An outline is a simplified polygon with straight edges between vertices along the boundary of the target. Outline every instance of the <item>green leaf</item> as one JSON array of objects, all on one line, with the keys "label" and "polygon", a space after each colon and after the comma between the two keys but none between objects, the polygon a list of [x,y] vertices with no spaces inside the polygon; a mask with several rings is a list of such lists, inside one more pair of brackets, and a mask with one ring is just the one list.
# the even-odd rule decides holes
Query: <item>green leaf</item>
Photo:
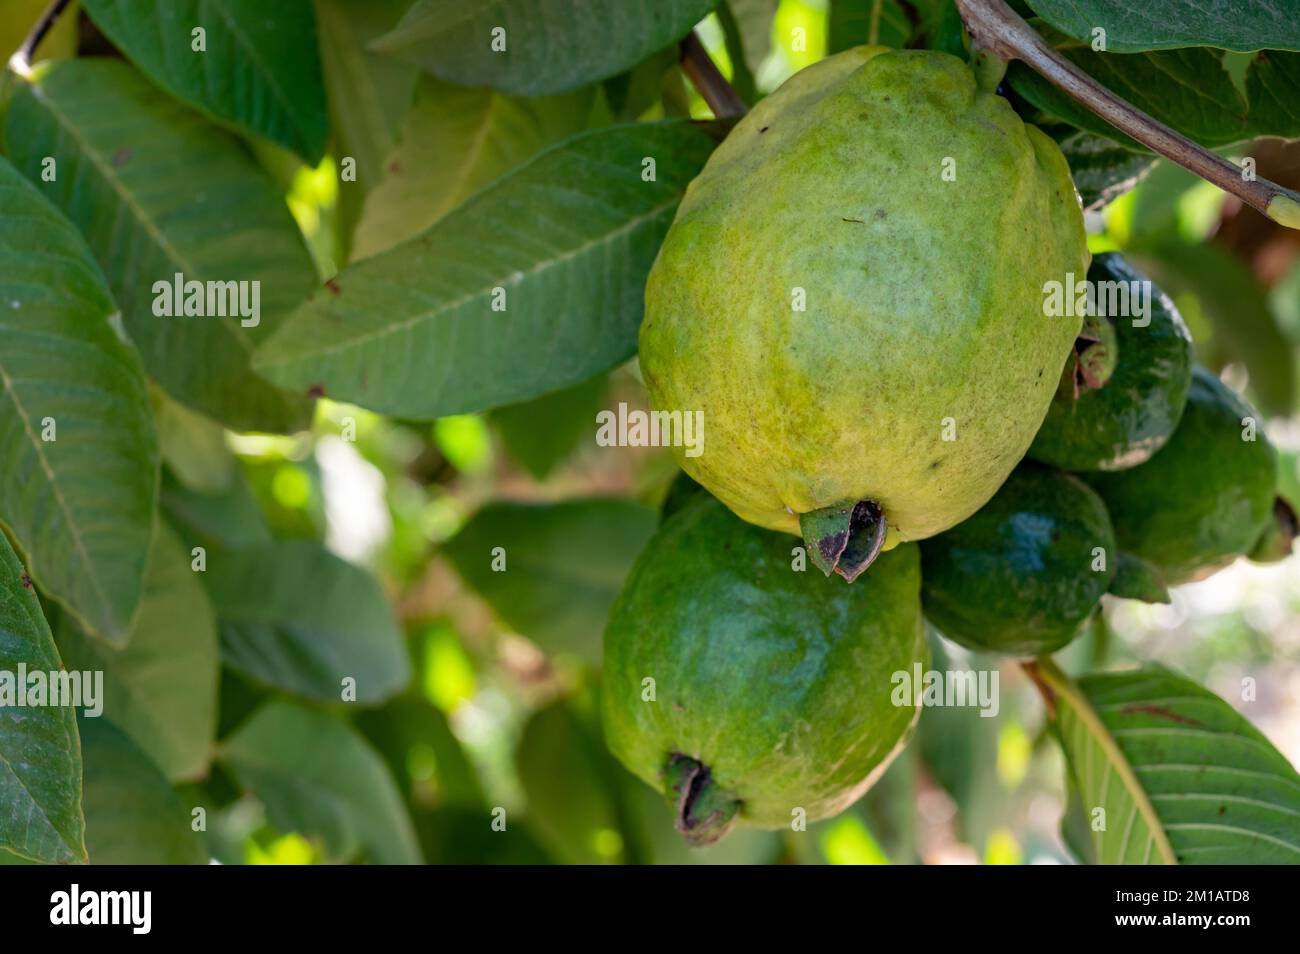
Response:
[{"label": "green leaf", "polygon": [[[320,386],[329,397],[394,415],[423,420],[525,400],[588,379],[633,355],[643,308],[644,281],[684,189],[703,164],[714,144],[707,133],[687,123],[621,125],[582,133],[542,153],[476,195],[415,240],[350,267],[308,303],[257,354],[255,366],[273,380],[302,392]],[[649,158],[656,162],[654,181],[642,179]]]},{"label": "green leaf", "polygon": [[[50,862],[85,861],[86,855],[81,797],[82,757],[73,707],[49,705],[18,707],[16,699],[6,698],[0,709],[0,846],[26,858]],[[25,582],[24,568],[4,536],[0,533],[0,692],[3,698],[17,692],[19,665],[28,673],[60,671],[61,661],[33,588]]]},{"label": "green leaf", "polygon": [[1128,0],[1029,0],[1033,10],[1058,29],[1080,40],[1092,42],[1094,29],[1104,29],[1106,48],[1114,52],[1134,52],[1182,47],[1208,46],[1241,51],[1257,50],[1262,48],[1300,50],[1300,4],[1293,0],[1242,3],[1238,0],[1199,0],[1195,4],[1182,0],[1143,0],[1139,4]]},{"label": "green leaf", "polygon": [[1214,694],[1158,665],[1132,671],[1091,675],[1072,683],[1049,661],[1039,661],[1039,671],[1054,697],[1054,726],[1066,754],[1072,784],[1077,787],[1099,864],[1272,864],[1300,862],[1300,777],[1287,761],[1247,720]]},{"label": "green leaf", "polygon": [[1288,414],[1295,394],[1295,350],[1276,324],[1266,292],[1247,266],[1222,248],[1208,243],[1195,245],[1169,244],[1149,249],[1134,250],[1133,260],[1172,296],[1194,295],[1213,326],[1215,349],[1226,358],[1244,363],[1249,372],[1249,389],[1260,409],[1269,414]]},{"label": "green leaf", "polygon": [[[262,0],[83,0],[83,7],[99,29],[154,83],[213,119],[262,136],[293,151],[313,165],[322,158],[330,131],[316,38],[316,22],[311,0],[279,0],[270,6]],[[192,30],[204,29],[205,50],[195,51]]]},{"label": "green leaf", "polygon": [[734,16],[742,38],[745,58],[752,72],[757,73],[770,53],[772,43],[773,23],[779,4],[779,0],[729,0],[729,6]]},{"label": "green leaf", "polygon": [[355,724],[382,756],[394,778],[409,800],[422,806],[441,807],[451,806],[486,811],[487,803],[476,773],[460,742],[453,733],[442,710],[415,695],[407,695],[390,701],[381,708],[359,713]]},{"label": "green leaf", "polygon": [[313,540],[282,540],[266,545],[209,554],[204,580],[217,613],[223,663],[255,680],[312,699],[338,702],[344,695],[344,679],[355,679],[356,701],[365,704],[379,703],[402,689],[410,679],[409,659],[402,634],[379,584],[363,570],[336,557]]},{"label": "green leaf", "polygon": [[614,864],[626,859],[617,790],[619,768],[590,724],[573,711],[571,701],[560,700],[535,713],[525,725],[516,754],[516,768],[527,799],[527,823],[544,847],[563,864]]},{"label": "green leaf", "polygon": [[223,745],[219,758],[243,787],[263,801],[272,824],[282,832],[296,832],[320,841],[330,860],[347,861],[359,855],[376,864],[419,864],[421,859],[414,830],[400,796],[381,758],[352,727],[329,715],[286,702],[272,702],[263,707]]},{"label": "green leaf", "polygon": [[383,178],[386,159],[395,147],[400,123],[411,103],[418,71],[411,65],[369,52],[366,45],[395,26],[409,4],[408,0],[315,0],[322,63],[334,135],[334,153],[340,163],[349,158],[356,160],[356,181],[340,177],[337,207],[343,249],[340,260],[349,260],[353,232],[360,217],[364,199]]},{"label": "green leaf", "polygon": [[597,498],[552,504],[492,503],[480,510],[443,550],[466,582],[485,598],[504,622],[552,653],[573,653],[591,662],[600,660],[602,634],[608,612],[631,565],[656,528],[658,514],[652,509],[625,499]]},{"label": "green leaf", "polygon": [[160,499],[166,516],[185,542],[187,550],[197,546],[212,548],[237,548],[271,543],[272,536],[264,516],[250,487],[241,474],[237,474],[228,489],[216,495],[202,493],[184,486],[169,471],[164,471],[161,483]]},{"label": "green leaf", "polygon": [[1155,164],[1155,160],[1150,154],[1132,151],[1109,138],[1062,125],[1043,129],[1056,140],[1067,160],[1075,185],[1079,192],[1085,208],[1092,210],[1099,209],[1136,186]]},{"label": "green leaf", "polygon": [[150,865],[205,864],[209,857],[202,836],[193,830],[192,807],[184,804],[159,770],[134,743],[108,720],[101,718],[79,718],[78,723],[85,764],[86,843],[92,865]]},{"label": "green leaf", "polygon": [[601,408],[608,392],[609,378],[603,374],[588,381],[530,401],[494,409],[490,416],[510,456],[538,480],[545,479],[556,466],[573,453],[583,436],[594,433],[596,415]]},{"label": "green leaf", "polygon": [[[1242,89],[1235,83],[1223,51],[1195,48],[1136,54],[1098,53],[1086,44],[1050,32],[1047,37],[1063,56],[1130,103],[1206,147],[1216,148],[1259,136],[1300,137],[1300,108],[1293,98],[1277,92],[1296,88],[1300,80],[1300,54],[1285,52],[1259,53],[1246,68]],[[1049,115],[1137,150],[1142,147],[1069,97],[1024,64],[1016,62],[1008,68],[1007,79],[1015,92]]]},{"label": "green leaf", "polygon": [[[81,230],[104,269],[145,366],[174,397],[236,429],[283,431],[306,425],[310,408],[304,397],[286,395],[247,370],[252,349],[316,284],[315,272],[300,233],[279,193],[236,138],[216,128],[158,91],[124,63],[100,59],[55,63],[14,96],[4,128],[9,157]],[[260,324],[245,328],[238,317],[159,317],[154,314],[154,282],[171,282],[179,272],[189,281],[260,281]],[[51,183],[42,179],[45,157],[55,159],[57,178]]]},{"label": "green leaf", "polygon": [[591,87],[561,96],[538,99],[515,98],[486,89],[467,89],[426,77],[418,86],[415,102],[404,122],[400,144],[387,159],[383,181],[368,198],[357,230],[355,258],[367,258],[419,235],[470,196],[549,145],[583,129],[595,98]]},{"label": "green leaf", "polygon": [[93,632],[118,643],[125,638],[140,600],[157,498],[158,448],[145,376],[136,353],[121,338],[114,304],[97,265],[76,230],[4,161],[0,158],[0,516],[28,557],[34,578]]},{"label": "green leaf", "polygon": [[224,428],[212,419],[200,414],[169,398],[158,388],[153,393],[157,429],[163,464],[186,486],[201,493],[219,495],[229,490],[237,475],[238,463],[226,444]]},{"label": "green leaf", "polygon": [[218,648],[215,619],[208,599],[190,564],[190,556],[169,528],[160,527],[154,539],[143,601],[127,646],[119,651],[91,638],[64,615],[58,625],[58,644],[69,670],[102,671],[104,680],[103,714],[134,741],[170,780],[192,779],[203,775],[209,764],[216,726],[218,673]]},{"label": "green leaf", "polygon": [[586,0],[579,14],[567,0],[418,0],[395,29],[373,45],[374,49],[406,58],[440,78],[468,86],[488,86],[519,95],[545,95],[568,91],[622,72],[652,53],[685,36],[713,7],[718,0]]}]

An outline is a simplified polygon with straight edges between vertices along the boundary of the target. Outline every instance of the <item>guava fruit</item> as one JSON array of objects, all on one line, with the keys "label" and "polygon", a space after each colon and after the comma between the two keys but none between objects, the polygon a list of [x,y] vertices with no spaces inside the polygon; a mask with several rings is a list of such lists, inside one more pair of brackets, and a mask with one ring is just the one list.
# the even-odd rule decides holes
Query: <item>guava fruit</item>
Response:
[{"label": "guava fruit", "polygon": [[1097,292],[1098,313],[1087,317],[1073,356],[1067,362],[1057,392],[1027,454],[1030,458],[1072,471],[1117,470],[1135,466],[1150,458],[1172,435],[1182,414],[1191,380],[1193,362],[1191,336],[1169,297],[1151,285],[1148,316],[1109,314],[1124,299],[1112,297],[1111,291],[1149,281],[1119,254],[1107,253],[1094,258],[1086,276]]},{"label": "guava fruit", "polygon": [[1181,421],[1167,443],[1146,462],[1128,470],[1083,474],[1107,505],[1121,550],[1149,564],[1167,586],[1205,577],[1251,551],[1272,519],[1276,490],[1276,453],[1262,431],[1262,419],[1247,403],[1204,367],[1196,366]]},{"label": "guava fruit", "polygon": [[882,556],[854,587],[846,587],[801,563],[797,542],[741,521],[711,495],[699,493],[666,519],[638,559],[611,612],[604,639],[602,709],[607,740],[614,755],[636,775],[664,794],[674,806],[678,828],[694,845],[713,842],[737,822],[768,829],[786,828],[802,809],[808,822],[835,814],[862,795],[901,746],[919,711],[912,705],[894,706],[895,673],[911,674],[929,660],[921,616],[919,557],[914,543],[903,545]]},{"label": "guava fruit", "polygon": [[990,498],[1025,453],[1045,414],[1082,319],[1046,315],[1044,283],[1086,273],[1089,258],[1077,196],[1060,149],[1042,132],[1024,124],[1004,99],[978,85],[971,67],[943,52],[860,47],[832,56],[796,74],[739,122],[688,188],[648,279],[640,345],[640,365],[654,409],[702,411],[706,438],[699,457],[676,450],[680,466],[741,517],[762,527],[804,535],[817,566],[852,578],[879,549],[939,533],[966,518]]},{"label": "guava fruit", "polygon": [[1082,481],[1061,471],[1026,461],[1019,466],[989,502],[964,522],[921,543],[923,608],[927,618],[947,637],[971,649],[1026,656],[1055,652],[1071,641],[1099,604],[1115,573],[1116,545],[1110,518],[1100,497]]}]

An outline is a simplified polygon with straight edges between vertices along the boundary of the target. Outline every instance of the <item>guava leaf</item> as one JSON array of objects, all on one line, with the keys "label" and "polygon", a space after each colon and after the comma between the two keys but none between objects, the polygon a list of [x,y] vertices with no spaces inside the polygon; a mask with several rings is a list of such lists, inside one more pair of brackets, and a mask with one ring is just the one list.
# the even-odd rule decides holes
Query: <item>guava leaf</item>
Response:
[{"label": "guava leaf", "polygon": [[583,129],[594,100],[592,87],[555,97],[532,99],[508,96],[486,89],[468,89],[425,77],[417,88],[415,102],[403,123],[399,146],[388,156],[380,185],[368,196],[355,238],[355,258],[366,258],[420,235],[461,202],[545,147]]},{"label": "guava leaf", "polygon": [[118,643],[125,639],[140,600],[157,499],[158,446],[146,379],[137,354],[120,336],[115,305],[99,269],[77,230],[4,160],[0,158],[0,517],[29,559],[33,577],[95,634]]},{"label": "guava leaf", "polygon": [[520,95],[545,95],[568,91],[622,72],[650,54],[683,37],[708,14],[718,0],[587,0],[578,12],[568,0],[418,0],[394,30],[374,43],[372,49],[406,58],[439,78],[469,86],[485,86]]},{"label": "guava leaf", "polygon": [[[82,756],[73,707],[51,705],[19,707],[13,698],[0,707],[0,847],[32,860],[67,863],[86,860],[81,798]],[[16,692],[20,664],[30,673],[58,671],[63,667],[33,587],[25,584],[25,570],[5,538],[0,533],[0,681],[0,693]]]},{"label": "guava leaf", "polygon": [[527,798],[527,824],[542,844],[561,864],[606,864],[627,861],[627,851],[637,847],[625,844],[616,797],[619,768],[591,724],[573,711],[573,703],[564,699],[536,712],[524,726],[515,758],[516,769]]},{"label": "guava leaf", "polygon": [[[1294,89],[1300,82],[1300,53],[1268,51],[1257,54],[1245,69],[1241,88],[1235,83],[1224,52],[1200,47],[1135,54],[1099,53],[1085,43],[1049,33],[1048,38],[1064,57],[1130,103],[1206,147],[1217,148],[1259,136],[1300,137],[1300,107],[1292,97],[1280,96],[1276,91]],[[1023,63],[1013,62],[1006,77],[1015,92],[1049,115],[1137,150],[1144,148],[1074,101]]]},{"label": "guava leaf", "polygon": [[1195,4],[1182,0],[1143,0],[1139,4],[1128,0],[1028,0],[1034,11],[1056,28],[1080,40],[1092,42],[1094,29],[1104,28],[1106,47],[1115,53],[1202,46],[1242,51],[1269,49],[1300,50],[1300,3],[1290,0],[1242,3],[1238,0],[1199,0]]},{"label": "guava leaf", "polygon": [[715,143],[707,133],[684,122],[616,126],[584,132],[548,149],[477,194],[416,239],[347,268],[260,349],[254,365],[274,381],[301,392],[320,387],[328,397],[398,416],[425,420],[517,402],[583,381],[625,360],[635,352],[646,277],[686,185],[700,169]]},{"label": "guava leaf", "polygon": [[269,527],[254,495],[243,476],[237,474],[228,489],[219,494],[203,493],[184,486],[169,472],[164,470],[161,481],[160,500],[168,520],[177,530],[190,551],[195,545],[207,548],[239,548],[271,543],[272,538]]},{"label": "guava leaf", "polygon": [[169,398],[159,389],[154,389],[153,398],[162,462],[182,484],[200,493],[217,495],[227,492],[237,478],[238,463],[226,444],[224,428],[215,421]]},{"label": "guava leaf", "polygon": [[[84,8],[99,29],[147,76],[166,91],[212,118],[264,137],[295,152],[311,164],[321,161],[330,132],[316,36],[316,20],[311,0],[279,0],[271,5],[262,0],[81,0]],[[195,29],[203,29],[205,50],[193,50]]]},{"label": "guava leaf", "polygon": [[340,177],[337,207],[342,248],[341,260],[349,260],[353,232],[361,214],[364,199],[383,178],[385,161],[395,147],[402,118],[411,103],[418,71],[414,66],[370,52],[367,44],[394,27],[409,4],[406,0],[315,0],[323,72],[334,133],[334,153],[341,165],[348,157],[356,161],[356,181]]},{"label": "guava leaf", "polygon": [[1134,187],[1150,172],[1157,161],[1151,154],[1128,149],[1110,138],[1063,125],[1043,129],[1056,140],[1070,167],[1071,176],[1080,195],[1085,209],[1093,210],[1100,209]]},{"label": "guava leaf", "polygon": [[1039,660],[1038,673],[1052,698],[1053,726],[1065,752],[1071,781],[1076,787],[1099,864],[1293,864],[1300,861],[1300,775],[1257,729],[1223,700],[1199,686],[1159,666],[1149,665],[1140,670],[1090,675],[1072,683],[1051,661]]},{"label": "guava leaf", "polygon": [[526,402],[496,408],[491,412],[490,419],[500,435],[509,455],[538,480],[545,479],[556,466],[574,452],[583,437],[594,434],[596,415],[602,407],[609,388],[608,375],[602,374],[582,383]]},{"label": "guava leaf", "polygon": [[215,618],[204,589],[191,568],[189,555],[170,528],[161,525],[155,535],[141,608],[126,647],[118,651],[90,637],[64,615],[58,623],[58,643],[68,669],[103,672],[103,716],[122,729],[169,780],[190,779],[203,775],[209,765],[216,727],[218,675],[218,647]]},{"label": "guava leaf", "polygon": [[378,703],[403,689],[410,679],[409,661],[403,635],[379,584],[363,570],[331,554],[313,540],[282,540],[266,545],[209,553],[203,578],[217,613],[223,663],[259,682],[312,699],[337,702],[344,696],[344,679],[354,678],[357,703]]},{"label": "guava leaf", "polygon": [[728,4],[737,24],[743,44],[744,55],[751,71],[757,73],[771,51],[772,42],[773,23],[779,4],[779,0],[728,0]]},{"label": "guava leaf", "polygon": [[355,720],[356,726],[384,759],[395,780],[408,799],[419,800],[422,793],[432,791],[430,799],[440,807],[453,806],[486,811],[487,802],[473,765],[451,728],[443,711],[417,695],[408,694],[390,701],[380,708],[359,713]]},{"label": "guava leaf", "polygon": [[282,832],[295,832],[320,841],[330,860],[349,861],[360,855],[376,864],[419,864],[422,860],[410,818],[382,759],[353,728],[332,716],[288,702],[272,702],[260,709],[223,745],[218,758],[243,787],[264,803],[271,823]]},{"label": "guava leaf", "polygon": [[632,564],[657,527],[655,510],[622,498],[597,498],[549,504],[495,502],[481,509],[443,549],[464,580],[488,602],[504,622],[551,653],[573,653],[592,663],[600,660],[602,636],[608,612]]},{"label": "guava leaf", "polygon": [[85,768],[86,843],[92,865],[138,865],[205,864],[209,857],[202,836],[193,830],[192,808],[203,806],[186,806],[159,770],[130,738],[105,718],[78,718]]},{"label": "guava leaf", "polygon": [[[248,371],[251,350],[316,284],[316,274],[300,233],[279,193],[237,138],[218,129],[158,91],[126,64],[102,58],[53,63],[14,95],[5,123],[5,145],[13,164],[79,227],[103,268],[146,368],[172,396],[236,429],[283,431],[306,425],[310,408],[305,397],[287,395]],[[260,324],[244,328],[239,317],[159,317],[154,314],[154,282],[171,282],[179,272],[187,281],[260,282]],[[43,181],[46,156],[56,161],[54,182]]]}]

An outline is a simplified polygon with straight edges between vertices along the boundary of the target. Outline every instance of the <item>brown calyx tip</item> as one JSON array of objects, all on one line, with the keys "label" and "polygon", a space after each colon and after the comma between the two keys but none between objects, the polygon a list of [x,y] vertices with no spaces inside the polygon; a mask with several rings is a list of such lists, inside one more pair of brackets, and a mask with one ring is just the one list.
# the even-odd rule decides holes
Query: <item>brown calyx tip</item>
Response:
[{"label": "brown calyx tip", "polygon": [[883,547],[887,530],[887,522],[881,507],[875,500],[863,499],[853,504],[825,508],[800,515],[800,528],[814,564],[828,576],[834,571],[852,583],[876,558]]},{"label": "brown calyx tip", "polygon": [[679,753],[672,753],[665,768],[668,794],[675,807],[675,827],[693,847],[700,847],[714,843],[726,834],[734,824],[740,805],[738,800],[718,786],[709,768],[698,760]]}]

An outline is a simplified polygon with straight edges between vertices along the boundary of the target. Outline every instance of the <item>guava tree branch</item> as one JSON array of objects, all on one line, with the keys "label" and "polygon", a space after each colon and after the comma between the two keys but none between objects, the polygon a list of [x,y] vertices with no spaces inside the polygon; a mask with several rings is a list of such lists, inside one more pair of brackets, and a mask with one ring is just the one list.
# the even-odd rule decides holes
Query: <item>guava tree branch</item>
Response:
[{"label": "guava tree branch", "polygon": [[1138,142],[1238,198],[1272,220],[1290,228],[1300,229],[1300,194],[1262,178],[1246,179],[1241,168],[1208,150],[1165,125],[1110,91],[1061,55],[1002,0],[954,0],[975,45],[1005,60],[1019,59],[1086,108]]},{"label": "guava tree branch", "polygon": [[744,101],[717,68],[696,33],[692,31],[681,43],[681,65],[684,72],[718,119],[741,117],[748,109]]},{"label": "guava tree branch", "polygon": [[33,56],[43,40],[69,5],[71,0],[53,0],[38,19],[22,44],[9,61],[9,67],[22,76],[28,73]]}]

